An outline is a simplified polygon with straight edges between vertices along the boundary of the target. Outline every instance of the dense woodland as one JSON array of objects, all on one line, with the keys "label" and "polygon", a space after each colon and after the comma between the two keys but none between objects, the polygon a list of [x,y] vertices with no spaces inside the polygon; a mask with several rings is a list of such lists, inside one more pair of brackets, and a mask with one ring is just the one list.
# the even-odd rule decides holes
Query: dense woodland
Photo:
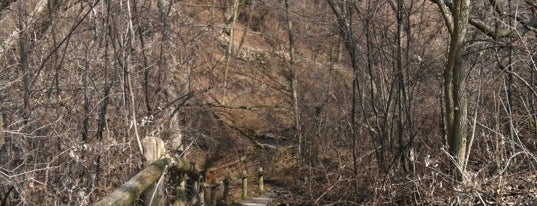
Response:
[{"label": "dense woodland", "polygon": [[537,198],[537,0],[128,0],[1,0],[0,6],[0,200],[6,205],[90,205],[109,193],[143,168],[141,141],[149,135],[164,138],[168,153],[179,153],[205,171],[207,179],[218,179],[260,166],[266,167],[266,179],[287,194],[275,197],[280,203],[323,205],[536,205]]}]

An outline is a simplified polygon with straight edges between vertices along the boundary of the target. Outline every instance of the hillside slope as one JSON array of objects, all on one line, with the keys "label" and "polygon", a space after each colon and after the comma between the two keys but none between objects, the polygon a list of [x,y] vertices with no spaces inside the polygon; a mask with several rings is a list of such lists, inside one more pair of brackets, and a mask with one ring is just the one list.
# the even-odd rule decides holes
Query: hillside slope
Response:
[{"label": "hillside slope", "polygon": [[[471,26],[463,52],[468,109],[468,165],[463,169],[454,167],[446,139],[444,79],[450,32],[435,2],[426,0],[378,1],[293,0],[286,9],[284,1],[256,0],[175,0],[81,1],[10,0],[0,3],[0,183],[0,197],[6,205],[89,205],[104,196],[142,169],[142,157],[138,142],[146,136],[157,136],[165,139],[167,152],[177,153],[194,162],[205,172],[208,182],[263,167],[275,202],[322,205],[377,204],[409,205],[498,204],[531,204],[537,202],[535,177],[537,120],[536,42],[534,20],[536,4],[532,1],[517,1],[516,11],[513,1],[498,1],[497,5],[481,2],[472,2],[472,21],[498,29],[513,29],[509,38],[496,37],[477,26]],[[294,36],[294,67],[296,71],[299,127],[295,123],[289,32]],[[464,169],[465,181],[460,181],[451,174]],[[293,30],[288,31],[289,20]]]}]

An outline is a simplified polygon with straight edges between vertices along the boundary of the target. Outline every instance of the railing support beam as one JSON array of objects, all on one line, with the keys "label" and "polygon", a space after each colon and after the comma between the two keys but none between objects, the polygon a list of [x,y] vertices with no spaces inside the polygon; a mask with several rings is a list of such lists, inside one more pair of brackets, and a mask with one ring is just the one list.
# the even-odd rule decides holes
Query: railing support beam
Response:
[{"label": "railing support beam", "polygon": [[155,162],[130,179],[129,181],[125,183],[119,188],[114,191],[109,195],[100,201],[94,204],[97,205],[115,205],[113,206],[129,205],[133,201],[139,197],[142,192],[146,189],[160,177],[164,171],[166,167],[176,167],[178,171],[184,173],[188,174],[191,178],[199,178],[199,171],[192,162],[189,162],[181,158],[175,157],[165,157]]}]

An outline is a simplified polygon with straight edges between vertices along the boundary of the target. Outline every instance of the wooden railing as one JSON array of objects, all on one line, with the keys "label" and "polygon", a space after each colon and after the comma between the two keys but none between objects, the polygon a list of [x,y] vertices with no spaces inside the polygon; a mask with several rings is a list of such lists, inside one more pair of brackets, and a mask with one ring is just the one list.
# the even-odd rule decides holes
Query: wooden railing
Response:
[{"label": "wooden railing", "polygon": [[[219,181],[214,180],[209,183],[203,183],[200,171],[196,168],[195,164],[175,155],[163,155],[164,145],[162,139],[155,137],[148,137],[143,140],[144,152],[144,156],[146,160],[145,169],[140,172],[107,196],[93,205],[99,206],[103,205],[107,206],[125,205],[129,205],[140,197],[143,193],[145,205],[164,205],[163,190],[163,186],[162,181],[169,170],[176,176],[181,176],[182,182],[175,182],[175,187],[178,193],[173,204],[175,206],[181,206],[186,205],[186,188],[192,188],[190,204],[204,205],[205,200],[204,195],[206,189],[210,194],[209,205],[216,205],[216,189],[222,185],[224,186],[223,190],[224,204],[231,205],[230,194],[230,184],[236,180],[241,180],[242,198],[244,201],[248,196],[248,175],[245,170],[240,177],[233,178],[226,176],[223,180]],[[254,175],[258,178],[258,187],[260,192],[264,192],[263,177],[264,173],[262,168],[259,168]],[[185,183],[185,179],[191,180]],[[183,174],[188,176],[186,179]]]},{"label": "wooden railing", "polygon": [[[207,184],[203,184],[203,188],[209,190],[210,192],[209,206],[216,206],[216,191],[219,187],[223,185],[223,199],[225,205],[231,205],[230,195],[231,183],[240,180],[241,194],[241,199],[244,200],[248,198],[248,177],[250,177],[253,175],[248,175],[246,171],[243,171],[241,175],[238,177],[233,178],[229,176],[227,176],[222,180],[218,182],[214,180]],[[264,172],[262,167],[259,167],[255,174],[252,176],[256,176],[258,179],[258,189],[259,193],[264,193]]]}]

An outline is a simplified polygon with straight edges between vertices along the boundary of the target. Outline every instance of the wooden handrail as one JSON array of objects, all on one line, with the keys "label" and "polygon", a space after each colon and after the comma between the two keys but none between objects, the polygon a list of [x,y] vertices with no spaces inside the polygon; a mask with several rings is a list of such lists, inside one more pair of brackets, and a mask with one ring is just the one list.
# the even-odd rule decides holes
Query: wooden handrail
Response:
[{"label": "wooden handrail", "polygon": [[[210,196],[209,205],[216,205],[216,190],[220,185],[224,184],[224,202],[227,206],[231,203],[229,198],[231,178],[228,176],[222,181],[217,182],[213,180],[210,184],[199,182],[200,178],[200,171],[196,168],[195,164],[177,156],[172,156],[168,155],[162,158],[164,154],[164,142],[159,137],[146,137],[144,140],[144,150],[147,152],[144,155],[146,168],[137,174],[117,189],[101,200],[93,205],[102,205],[106,206],[110,205],[129,205],[144,193],[145,204],[152,205],[160,205],[164,204],[164,199],[162,199],[162,186],[159,180],[166,172],[168,168],[173,169],[171,174],[187,174],[189,182],[194,193],[193,197],[198,199],[191,199],[191,204],[204,204],[203,189],[210,188]],[[185,205],[184,196],[185,188],[183,179],[180,183],[176,182],[177,189],[179,193],[173,205]],[[247,197],[247,183],[249,175],[244,170],[240,176],[232,179],[241,180],[242,195],[241,196],[244,201]],[[255,173],[258,178],[258,187],[260,192],[264,192],[263,179],[264,172],[261,166]],[[198,191],[201,187],[202,191]]]},{"label": "wooden handrail", "polygon": [[128,205],[134,200],[140,196],[142,192],[152,184],[159,179],[167,167],[175,167],[179,172],[188,174],[192,178],[198,179],[200,173],[194,164],[183,159],[178,157],[165,157],[153,163],[148,167],[143,170],[133,177],[132,178],[99,202],[95,203],[96,206],[99,205]]}]

